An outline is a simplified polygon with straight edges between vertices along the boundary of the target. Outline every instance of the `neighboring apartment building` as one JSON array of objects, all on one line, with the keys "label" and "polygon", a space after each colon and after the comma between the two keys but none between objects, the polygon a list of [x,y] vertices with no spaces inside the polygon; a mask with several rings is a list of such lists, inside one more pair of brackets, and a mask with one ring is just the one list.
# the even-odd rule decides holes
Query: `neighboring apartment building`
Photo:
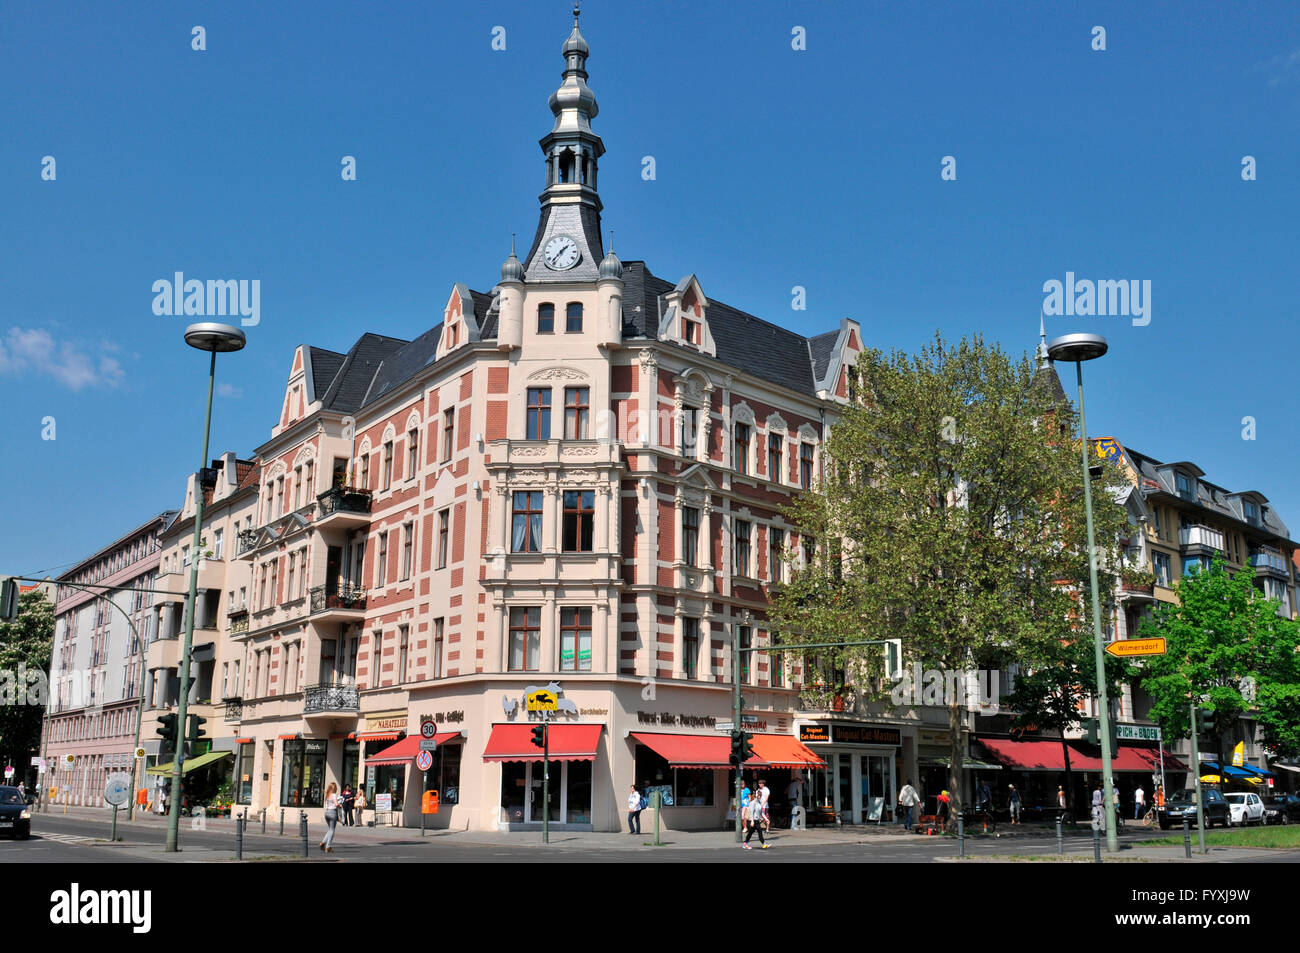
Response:
[{"label": "neighboring apartment building", "polygon": [[[108,773],[132,769],[145,641],[150,638],[153,596],[140,590],[154,589],[161,556],[159,538],[176,513],[168,510],[153,518],[58,577],[55,631],[51,658],[50,694],[41,746],[48,765],[46,792],[55,787],[57,803],[100,806]],[[102,587],[124,587],[126,591],[111,591]]]},{"label": "neighboring apartment building", "polygon": [[[285,396],[269,441],[259,447],[261,497],[255,529],[240,534],[239,555],[252,566],[248,630],[232,634],[244,652],[238,773],[254,780],[242,799],[253,807],[319,813],[326,783],[363,783],[373,804],[418,823],[422,772],[413,766],[422,721],[436,721],[438,746],[426,776],[442,800],[436,826],[519,830],[549,819],[576,828],[618,830],[629,783],[668,794],[666,824],[712,828],[728,812],[728,741],[715,725],[731,715],[731,639],[765,646],[767,595],[782,575],[782,555],[805,544],[780,515],[782,505],[818,479],[826,427],[847,395],[847,372],[863,346],[856,322],[809,339],[707,297],[694,274],[672,283],[603,249],[596,167],[605,147],[589,125],[598,108],[586,81],[588,49],[576,23],[564,47],[564,82],[549,100],[556,124],[542,140],[546,183],[536,235],[523,261],[512,252],[487,293],[454,284],[439,324],[410,340],[365,333],[345,354],[302,344],[292,358]],[[759,652],[743,664],[745,708],[762,767],[780,791],[793,770],[822,768],[823,792],[857,820],[877,797],[890,806],[902,772],[916,767],[917,726],[873,725],[864,713],[799,710],[800,664]],[[542,805],[540,751],[531,745],[525,693],[554,682],[561,691],[551,731],[551,802]],[[800,732],[829,753],[826,762],[797,739]]]},{"label": "neighboring apartment building", "polygon": [[[226,700],[241,697],[243,646],[231,640],[247,627],[250,574],[248,564],[237,558],[237,538],[258,523],[258,463],[239,459],[229,451],[206,468],[188,477],[183,505],[160,536],[161,554],[157,588],[164,592],[152,598],[153,629],[146,665],[144,726],[140,736],[150,767],[158,764],[161,741],[157,734],[158,716],[175,709],[179,699],[181,652],[192,560],[198,559],[195,621],[191,657],[191,684],[187,712],[205,718],[206,748],[214,752],[230,752],[231,757],[216,760],[204,769],[229,779],[237,768],[235,739],[228,726]],[[197,491],[202,490],[204,503],[203,523],[198,554],[192,552]]]}]

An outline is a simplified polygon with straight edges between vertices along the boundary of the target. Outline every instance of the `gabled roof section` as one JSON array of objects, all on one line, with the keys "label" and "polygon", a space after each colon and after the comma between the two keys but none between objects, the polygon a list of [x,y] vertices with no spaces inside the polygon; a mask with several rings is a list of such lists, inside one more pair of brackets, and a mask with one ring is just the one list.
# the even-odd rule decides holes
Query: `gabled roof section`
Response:
[{"label": "gabled roof section", "polygon": [[308,386],[308,403],[314,403],[325,393],[344,361],[345,355],[321,348],[309,347],[305,351],[306,369],[305,375]]},{"label": "gabled roof section", "polygon": [[716,357],[717,351],[707,315],[710,305],[695,275],[691,274],[680,280],[662,299],[662,310],[657,330],[658,340],[673,342]]},{"label": "gabled roof section", "polygon": [[444,308],[443,330],[437,345],[436,359],[440,359],[452,351],[480,340],[480,328],[473,295],[465,284],[459,282],[454,285]]},{"label": "gabled roof section", "polygon": [[401,339],[370,333],[362,335],[348,352],[339,370],[322,398],[322,408],[346,414],[355,412],[360,406],[383,363],[396,352],[410,342]]},{"label": "gabled roof section", "polygon": [[852,319],[843,318],[838,331],[818,335],[808,340],[809,356],[818,397],[846,402],[849,397],[848,379],[849,369],[855,365],[858,356],[863,349],[859,324]]},{"label": "gabled roof section", "polygon": [[393,353],[379,370],[362,402],[362,407],[371,404],[412,378],[422,369],[435,361],[438,349],[438,345],[444,325],[440,323]]}]

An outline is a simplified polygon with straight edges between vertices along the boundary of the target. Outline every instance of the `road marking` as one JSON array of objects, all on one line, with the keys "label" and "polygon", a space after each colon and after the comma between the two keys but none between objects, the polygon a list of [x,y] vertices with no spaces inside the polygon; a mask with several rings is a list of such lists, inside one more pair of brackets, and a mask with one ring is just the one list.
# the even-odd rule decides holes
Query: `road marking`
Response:
[{"label": "road marking", "polygon": [[72,845],[84,845],[94,843],[94,838],[78,835],[53,832],[45,832],[34,835],[41,839],[54,841],[65,844]]}]

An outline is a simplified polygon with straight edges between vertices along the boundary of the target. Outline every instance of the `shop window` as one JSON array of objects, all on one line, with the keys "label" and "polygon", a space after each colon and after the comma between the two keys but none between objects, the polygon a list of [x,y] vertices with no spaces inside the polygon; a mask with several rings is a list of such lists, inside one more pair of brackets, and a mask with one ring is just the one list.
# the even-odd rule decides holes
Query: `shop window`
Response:
[{"label": "shop window", "polygon": [[715,772],[710,769],[691,769],[679,768],[674,770],[674,805],[681,807],[711,807],[714,803],[714,794]]},{"label": "shop window", "polygon": [[312,739],[291,739],[284,742],[282,773],[281,807],[322,807],[325,778],[325,768],[327,741]]}]

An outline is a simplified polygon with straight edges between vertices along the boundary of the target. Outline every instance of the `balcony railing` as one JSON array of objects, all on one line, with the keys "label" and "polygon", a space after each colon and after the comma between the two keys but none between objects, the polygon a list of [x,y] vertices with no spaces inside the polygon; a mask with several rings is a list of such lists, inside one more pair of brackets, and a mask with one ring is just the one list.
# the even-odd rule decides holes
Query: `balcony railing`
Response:
[{"label": "balcony railing", "polygon": [[225,699],[225,710],[224,721],[227,723],[237,723],[241,721],[243,716],[243,708],[242,699]]},{"label": "balcony railing", "polygon": [[238,555],[242,555],[253,550],[257,546],[257,542],[260,534],[257,530],[243,530],[238,533]]},{"label": "balcony railing", "polygon": [[1262,549],[1250,555],[1249,560],[1250,565],[1259,568],[1271,569],[1284,574],[1287,572],[1287,562],[1280,552]]},{"label": "balcony railing", "polygon": [[230,634],[235,635],[248,632],[249,628],[249,614],[247,608],[232,611],[228,614]]},{"label": "balcony railing", "polygon": [[335,712],[356,712],[359,706],[358,693],[356,686],[330,684],[309,686],[304,689],[304,714]]},{"label": "balcony railing", "polygon": [[366,590],[360,587],[343,587],[333,593],[327,593],[324,585],[310,589],[310,604],[312,614],[332,609],[359,610],[365,611],[366,606]]},{"label": "balcony railing", "polygon": [[320,509],[318,518],[323,519],[335,513],[370,514],[372,497],[370,491],[351,487],[334,487],[319,495],[317,499]]},{"label": "balcony railing", "polygon": [[1224,548],[1224,536],[1222,532],[1205,525],[1193,525],[1182,527],[1179,532],[1180,546],[1202,546],[1214,549],[1222,552]]}]

